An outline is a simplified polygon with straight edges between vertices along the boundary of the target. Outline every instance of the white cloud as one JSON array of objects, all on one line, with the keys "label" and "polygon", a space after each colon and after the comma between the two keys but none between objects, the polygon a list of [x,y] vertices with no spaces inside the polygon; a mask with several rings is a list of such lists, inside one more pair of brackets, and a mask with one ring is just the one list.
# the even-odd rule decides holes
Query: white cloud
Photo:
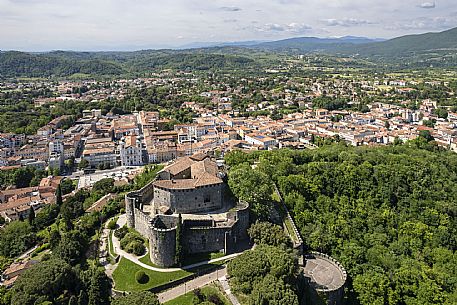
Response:
[{"label": "white cloud", "polygon": [[385,28],[389,30],[395,30],[393,31],[404,30],[415,30],[434,31],[438,31],[448,29],[457,25],[457,16],[452,14],[448,16],[426,17],[422,17],[416,18],[412,20],[404,20],[399,22],[395,22],[390,25],[386,25]]},{"label": "white cloud", "polygon": [[346,35],[389,38],[400,35],[445,29],[457,26],[457,18],[448,14],[456,11],[455,0],[440,0],[439,5],[434,6],[433,0],[325,0],[183,0],[152,1],[148,0],[76,0],[0,0],[0,49],[40,50],[61,49],[89,50],[100,49],[123,49],[152,48],[162,46],[176,46],[197,41],[209,41],[212,36],[217,42],[226,41],[260,40],[300,36],[346,36]]},{"label": "white cloud", "polygon": [[421,4],[420,7],[426,9],[432,9],[436,7],[436,3],[434,1],[433,3],[429,2],[425,2]]},{"label": "white cloud", "polygon": [[373,24],[375,23],[363,19],[349,18],[344,18],[342,19],[328,19],[324,20],[327,26],[341,26],[346,27],[357,26]]},{"label": "white cloud", "polygon": [[223,6],[225,7],[220,7],[220,10],[230,12],[234,12],[241,11],[242,9],[238,7],[227,7]]},{"label": "white cloud", "polygon": [[297,34],[301,34],[309,32],[312,28],[312,27],[306,24],[302,23],[297,23],[293,23],[285,24],[269,23],[262,25],[264,26],[258,26],[254,28],[259,32],[268,32],[272,33],[277,32],[287,32]]}]

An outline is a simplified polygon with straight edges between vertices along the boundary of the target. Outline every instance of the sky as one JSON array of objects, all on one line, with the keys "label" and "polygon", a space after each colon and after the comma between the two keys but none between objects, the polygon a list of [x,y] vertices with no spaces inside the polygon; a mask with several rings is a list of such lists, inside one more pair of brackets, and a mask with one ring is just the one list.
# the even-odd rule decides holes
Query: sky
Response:
[{"label": "sky", "polygon": [[163,48],[184,46],[194,42],[225,42],[259,40],[277,40],[286,38],[310,36],[321,37],[360,36],[374,38],[391,38],[407,34],[435,32],[457,27],[457,0],[376,0],[165,0],[0,0],[0,50],[42,51],[57,50],[74,50],[83,51],[106,50],[133,50],[153,48]]}]

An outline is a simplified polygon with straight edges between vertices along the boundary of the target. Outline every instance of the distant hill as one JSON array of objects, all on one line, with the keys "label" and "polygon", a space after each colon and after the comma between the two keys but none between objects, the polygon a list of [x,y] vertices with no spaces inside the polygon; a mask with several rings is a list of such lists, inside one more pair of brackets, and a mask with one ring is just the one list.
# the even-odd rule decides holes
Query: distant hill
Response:
[{"label": "distant hill", "polygon": [[217,49],[197,49],[180,51],[172,50],[147,50],[132,52],[80,52],[58,51],[46,53],[29,53],[13,51],[0,52],[0,77],[47,77],[54,76],[63,77],[81,74],[96,76],[106,76],[139,75],[156,70],[170,69],[189,70],[232,69],[248,69],[257,66],[257,62],[252,58],[239,54],[230,54],[216,53]]},{"label": "distant hill", "polygon": [[344,47],[351,47],[355,45],[366,44],[375,42],[379,40],[362,37],[346,36],[347,37],[335,38],[301,37],[293,38],[257,44],[250,47],[273,51],[288,51],[306,53],[312,52],[327,51],[331,50],[331,51],[340,49]]},{"label": "distant hill", "polygon": [[[260,67],[270,66],[278,63],[278,53],[302,54],[313,53],[321,53],[329,55],[335,58],[342,57],[353,57],[355,61],[360,58],[371,65],[380,63],[384,65],[396,68],[427,67],[457,67],[457,28],[438,33],[429,33],[417,35],[410,35],[383,41],[361,37],[350,36],[338,38],[301,37],[269,42],[248,41],[244,42],[224,43],[217,46],[180,50],[146,50],[131,52],[79,52],[57,51],[45,53],[31,53],[12,51],[0,52],[0,77],[45,77],[56,76],[63,77],[75,75],[110,76],[143,75],[154,70],[170,69],[189,70],[236,69],[240,71],[251,72],[259,71]],[[348,61],[347,65],[352,65],[354,61]]]},{"label": "distant hill", "polygon": [[325,38],[305,37],[288,39],[258,44],[250,47],[257,48],[278,52],[282,52],[296,54],[319,53],[338,55],[359,57],[376,62],[381,62],[387,64],[393,64],[400,67],[421,67],[430,66],[451,67],[457,65],[457,27],[443,32],[413,35],[409,35],[383,41],[360,37]]},{"label": "distant hill", "polygon": [[362,55],[390,56],[399,55],[403,56],[436,51],[457,51],[457,27],[446,31],[435,33],[429,33],[414,35],[409,35],[396,38],[381,42],[372,43],[355,47],[351,49],[342,50],[346,52],[358,53]]},{"label": "distant hill", "polygon": [[175,49],[181,50],[184,49],[208,48],[217,47],[238,47],[255,46],[269,41],[259,41],[255,40],[253,41],[245,41],[223,42],[196,42],[183,45]]},{"label": "distant hill", "polygon": [[75,60],[77,52],[72,56],[65,56],[65,52],[44,54],[35,54],[12,51],[9,52],[0,52],[0,76],[9,76],[46,77],[54,75],[59,76],[78,74],[87,74],[108,75],[121,74],[124,70],[114,63],[102,59],[92,58],[85,53],[81,53],[78,59]]}]

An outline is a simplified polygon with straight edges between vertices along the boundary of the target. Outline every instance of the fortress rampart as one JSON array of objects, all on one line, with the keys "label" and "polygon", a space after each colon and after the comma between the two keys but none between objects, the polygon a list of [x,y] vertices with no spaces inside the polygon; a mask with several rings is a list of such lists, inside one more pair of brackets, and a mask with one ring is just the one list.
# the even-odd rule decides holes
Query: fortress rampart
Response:
[{"label": "fortress rampart", "polygon": [[305,265],[303,269],[303,275],[308,282],[308,286],[310,290],[311,304],[322,304],[323,302],[328,305],[339,305],[343,303],[344,292],[344,288],[347,278],[347,273],[344,267],[336,260],[329,255],[317,252],[311,252],[304,255],[305,261]]},{"label": "fortress rampart", "polygon": [[[169,267],[175,265],[176,234],[176,230],[179,219],[178,215],[166,215],[154,213],[150,216],[143,211],[143,207],[152,203],[155,199],[155,189],[153,185],[154,181],[138,191],[128,193],[125,197],[127,220],[127,226],[134,228],[141,234],[149,240],[149,252],[152,262],[161,267]],[[249,205],[246,203],[239,203],[227,212],[226,211],[224,220],[215,220],[209,215],[204,216],[200,214],[193,219],[191,214],[188,219],[184,219],[182,224],[183,232],[183,248],[186,253],[200,253],[221,251],[227,254],[234,251],[236,242],[247,238],[247,230],[249,226]],[[185,205],[187,201],[184,196],[179,199],[180,204]],[[222,193],[222,183],[218,188]],[[200,211],[198,205],[196,210]],[[202,211],[205,210],[202,206]]]}]

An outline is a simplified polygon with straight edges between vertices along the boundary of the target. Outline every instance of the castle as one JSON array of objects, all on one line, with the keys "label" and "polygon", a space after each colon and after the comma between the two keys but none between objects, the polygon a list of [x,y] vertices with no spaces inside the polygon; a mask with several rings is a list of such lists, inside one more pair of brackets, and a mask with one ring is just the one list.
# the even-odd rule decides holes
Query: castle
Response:
[{"label": "castle", "polygon": [[215,161],[210,159],[207,154],[196,154],[192,156],[181,158],[158,173],[158,178],[138,191],[128,193],[125,198],[127,221],[128,226],[135,229],[149,240],[149,254],[152,262],[161,267],[169,267],[175,265],[176,239],[176,232],[180,214],[182,221],[182,248],[186,254],[213,252],[220,251],[228,254],[234,251],[237,241],[247,239],[247,230],[249,226],[249,206],[245,203],[233,204],[227,197],[227,186],[224,180],[224,175]]}]

